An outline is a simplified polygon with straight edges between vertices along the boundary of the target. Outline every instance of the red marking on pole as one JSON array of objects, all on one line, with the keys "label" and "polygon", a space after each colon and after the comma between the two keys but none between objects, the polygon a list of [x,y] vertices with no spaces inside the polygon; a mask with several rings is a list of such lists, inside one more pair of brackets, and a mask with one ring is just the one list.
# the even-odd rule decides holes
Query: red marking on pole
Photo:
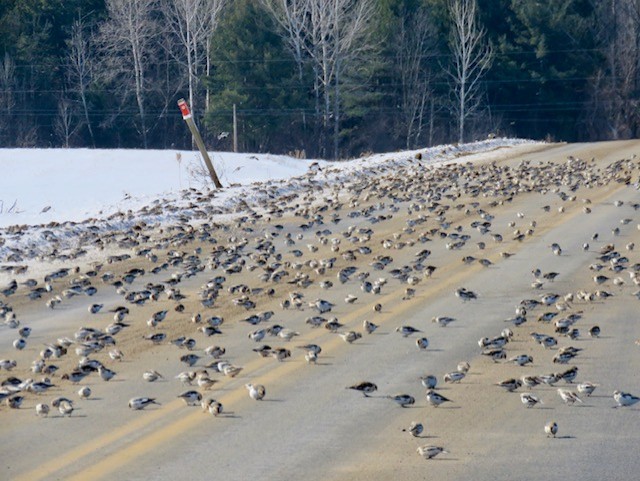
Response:
[{"label": "red marking on pole", "polygon": [[179,101],[178,99],[178,105],[182,114],[184,120],[185,119],[191,118],[191,114],[187,103],[184,99],[180,99]]}]

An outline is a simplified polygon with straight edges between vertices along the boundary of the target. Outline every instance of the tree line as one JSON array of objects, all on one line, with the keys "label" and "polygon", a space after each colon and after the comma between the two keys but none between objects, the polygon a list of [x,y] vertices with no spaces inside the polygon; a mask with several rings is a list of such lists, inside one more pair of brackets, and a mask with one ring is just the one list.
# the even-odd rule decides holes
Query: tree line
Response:
[{"label": "tree line", "polygon": [[388,151],[502,135],[541,139],[576,141],[632,138],[639,134],[640,2],[635,0],[325,0],[0,0],[0,147],[96,147],[189,148],[192,142],[175,103],[186,97],[210,149],[230,150],[234,106],[237,113],[238,140],[241,151],[295,153],[309,157],[346,158],[370,151]]}]

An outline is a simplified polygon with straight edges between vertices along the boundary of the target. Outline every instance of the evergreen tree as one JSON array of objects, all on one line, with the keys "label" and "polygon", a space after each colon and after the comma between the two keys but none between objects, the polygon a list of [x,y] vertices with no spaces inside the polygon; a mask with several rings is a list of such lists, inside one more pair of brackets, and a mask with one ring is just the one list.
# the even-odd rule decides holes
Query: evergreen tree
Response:
[{"label": "evergreen tree", "polygon": [[588,81],[598,61],[597,48],[592,33],[594,14],[592,3],[587,0],[549,0],[541,3],[528,0],[513,0],[508,4],[502,0],[497,10],[495,0],[484,0],[484,13],[489,12],[490,29],[497,49],[496,64],[490,75],[490,101],[494,111],[502,115],[505,123],[514,134],[527,137],[540,138],[548,137],[566,140],[581,139],[581,120],[586,110]]},{"label": "evergreen tree", "polygon": [[[206,120],[208,130],[220,138],[220,132],[231,132],[233,104],[237,109],[240,150],[261,152],[272,151],[284,152],[306,149],[311,131],[308,120],[312,112],[310,92],[300,86],[297,68],[293,59],[289,54],[271,19],[254,0],[236,0],[228,8],[212,41],[212,58],[213,74],[206,80],[211,90],[211,99]],[[218,147],[229,148],[231,136],[219,139]]]}]

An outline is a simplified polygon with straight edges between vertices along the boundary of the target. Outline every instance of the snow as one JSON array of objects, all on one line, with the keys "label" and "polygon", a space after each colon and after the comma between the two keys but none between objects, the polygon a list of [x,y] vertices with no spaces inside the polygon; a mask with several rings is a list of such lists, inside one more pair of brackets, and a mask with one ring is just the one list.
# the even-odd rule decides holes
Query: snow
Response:
[{"label": "snow", "polygon": [[[22,262],[46,252],[51,230],[56,229],[57,248],[80,248],[76,239],[83,229],[111,230],[124,228],[142,220],[151,223],[169,220],[193,208],[195,197],[204,193],[208,196],[207,207],[220,207],[216,215],[228,217],[241,202],[258,204],[261,198],[293,192],[313,176],[316,183],[326,185],[415,161],[419,152],[421,165],[440,165],[448,162],[480,160],[496,150],[532,142],[519,139],[493,139],[469,144],[441,146],[413,151],[379,154],[364,158],[337,162],[319,161],[267,154],[239,154],[213,151],[210,156],[224,188],[219,192],[210,187],[200,154],[192,151],[155,150],[45,149],[0,149],[0,169],[4,174],[0,179],[0,262]],[[12,249],[23,249],[21,255],[11,258]],[[309,168],[317,163],[320,174]]]},{"label": "snow", "polygon": [[[0,180],[0,228],[15,224],[39,225],[51,222],[82,221],[88,218],[108,215],[119,210],[134,209],[160,196],[183,189],[203,188],[206,170],[199,154],[194,152],[151,150],[28,149],[0,149],[0,167],[6,174]],[[254,182],[281,179],[304,174],[310,162],[285,156],[224,153],[210,153],[218,175],[223,185],[237,183],[242,185]]]}]

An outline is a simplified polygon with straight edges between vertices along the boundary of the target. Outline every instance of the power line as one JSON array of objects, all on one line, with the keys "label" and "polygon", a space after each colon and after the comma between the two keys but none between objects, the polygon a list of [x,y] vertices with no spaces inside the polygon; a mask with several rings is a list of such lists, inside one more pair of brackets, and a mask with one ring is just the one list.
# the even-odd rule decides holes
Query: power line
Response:
[{"label": "power line", "polygon": [[[605,53],[610,50],[605,47],[599,47],[595,48],[580,48],[544,50],[545,57],[541,57],[539,52],[535,49],[504,52],[493,52],[494,57],[507,58],[521,56],[534,56],[536,61],[544,61],[546,56],[550,55],[563,54]],[[267,58],[261,57],[237,59],[214,57],[211,60],[213,64],[260,64],[285,63],[296,64],[295,58],[287,57],[277,57]],[[64,66],[56,62],[46,63],[22,63],[14,61],[13,69],[40,69],[44,68],[49,69],[56,66]],[[386,53],[380,52],[374,55],[366,57],[353,57],[354,62],[375,59],[402,59],[407,57],[390,52]],[[416,57],[423,60],[430,59],[441,59],[455,57],[452,53],[437,52],[435,53],[426,53]],[[180,62],[173,60],[166,60],[162,65],[171,66],[184,66]],[[309,57],[304,60],[309,61]]]}]

